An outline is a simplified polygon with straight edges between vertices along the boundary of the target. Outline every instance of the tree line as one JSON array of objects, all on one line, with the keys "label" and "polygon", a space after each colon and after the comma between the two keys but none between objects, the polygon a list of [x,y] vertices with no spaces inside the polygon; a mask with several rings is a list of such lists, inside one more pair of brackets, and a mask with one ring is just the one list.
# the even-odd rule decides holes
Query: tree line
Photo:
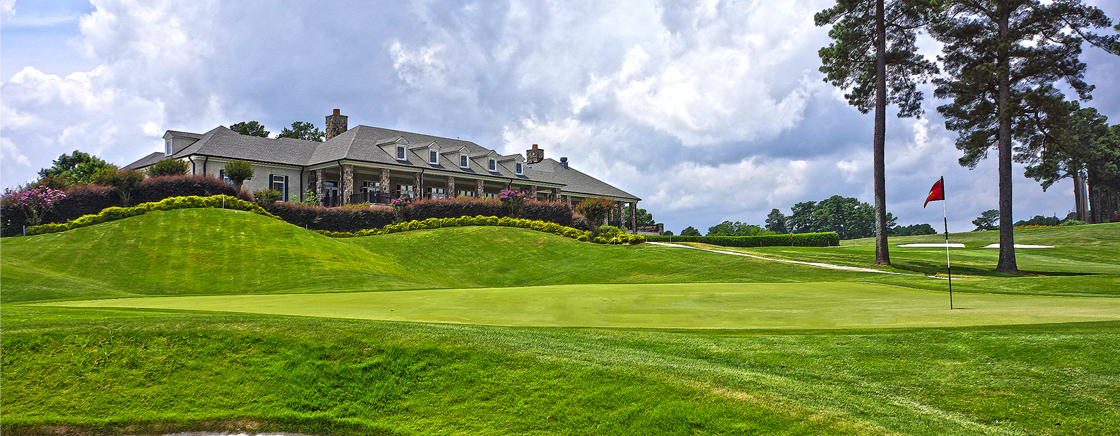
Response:
[{"label": "tree line", "polygon": [[[791,209],[791,214],[787,216],[781,210],[774,208],[767,216],[764,227],[740,222],[725,221],[709,228],[706,236],[755,236],[775,234],[836,232],[842,240],[871,237],[876,236],[875,208],[865,202],[860,202],[857,198],[835,195],[819,202],[811,201],[796,203]],[[893,214],[887,213],[886,226],[888,236],[903,236],[933,234],[938,232],[929,224],[916,224],[908,226],[899,226]],[[690,226],[682,231],[681,236],[701,236],[700,231]]]}]

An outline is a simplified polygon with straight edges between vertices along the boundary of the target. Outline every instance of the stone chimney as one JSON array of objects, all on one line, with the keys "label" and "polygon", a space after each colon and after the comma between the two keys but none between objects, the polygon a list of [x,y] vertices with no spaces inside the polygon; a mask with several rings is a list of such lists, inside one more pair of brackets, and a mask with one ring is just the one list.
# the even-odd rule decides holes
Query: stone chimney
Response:
[{"label": "stone chimney", "polygon": [[568,158],[566,157],[561,157],[560,162],[560,166],[564,169],[568,169]]},{"label": "stone chimney", "polygon": [[333,114],[326,117],[324,141],[329,140],[336,136],[345,132],[348,130],[348,117],[340,114],[340,109],[334,109]]},{"label": "stone chimney", "polygon": [[531,149],[526,151],[526,164],[535,164],[543,161],[544,157],[543,149],[539,149],[537,144],[533,144]]}]

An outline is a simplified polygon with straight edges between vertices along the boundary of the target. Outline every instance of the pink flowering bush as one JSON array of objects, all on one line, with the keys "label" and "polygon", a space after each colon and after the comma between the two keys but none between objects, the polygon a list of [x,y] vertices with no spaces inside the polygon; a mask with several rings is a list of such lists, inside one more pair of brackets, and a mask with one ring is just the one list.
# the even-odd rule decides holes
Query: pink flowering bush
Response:
[{"label": "pink flowering bush", "polygon": [[66,195],[61,191],[44,186],[37,186],[37,187],[20,192],[12,194],[11,203],[22,211],[26,217],[29,224],[33,226],[39,224],[44,214],[52,208],[54,203],[66,197]]},{"label": "pink flowering bush", "polygon": [[509,212],[509,216],[517,216],[518,211],[528,200],[533,199],[533,195],[523,191],[504,190],[499,193],[499,198],[504,206]]}]

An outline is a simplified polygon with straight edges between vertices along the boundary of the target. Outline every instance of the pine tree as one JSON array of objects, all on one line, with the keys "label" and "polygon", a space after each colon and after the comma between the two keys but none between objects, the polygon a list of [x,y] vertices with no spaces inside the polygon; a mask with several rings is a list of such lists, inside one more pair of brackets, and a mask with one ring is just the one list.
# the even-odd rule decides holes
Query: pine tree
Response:
[{"label": "pine tree", "polygon": [[849,103],[865,114],[873,108],[875,120],[873,141],[876,245],[876,265],[890,265],[885,190],[885,111],[888,102],[899,106],[899,117],[919,116],[922,112],[920,104],[923,96],[917,89],[917,84],[926,82],[937,70],[936,65],[917,54],[916,38],[920,30],[927,27],[940,2],[936,0],[837,0],[836,6],[817,13],[814,20],[818,26],[833,24],[829,34],[834,42],[818,51],[824,65],[819,70],[827,75],[825,81],[848,91],[845,95]]},{"label": "pine tree", "polygon": [[1082,41],[1086,39],[1096,45],[1111,47],[1116,37],[1103,37],[1086,31],[1111,26],[1111,22],[1098,8],[1082,5],[1079,0],[1056,0],[1044,3],[1039,0],[973,0],[948,2],[945,13],[931,29],[931,34],[943,44],[943,54],[940,58],[947,75],[934,80],[937,97],[953,100],[937,109],[946,119],[946,128],[960,133],[955,145],[965,153],[959,160],[961,165],[973,169],[993,145],[997,147],[999,159],[1000,254],[996,270],[1007,272],[1018,272],[1014,246],[1012,204],[1012,142],[1045,141],[1045,137],[1053,128],[1063,107],[1063,95],[1051,84],[1064,79],[1082,100],[1088,100],[1093,87],[1083,81],[1085,65],[1079,59]]}]

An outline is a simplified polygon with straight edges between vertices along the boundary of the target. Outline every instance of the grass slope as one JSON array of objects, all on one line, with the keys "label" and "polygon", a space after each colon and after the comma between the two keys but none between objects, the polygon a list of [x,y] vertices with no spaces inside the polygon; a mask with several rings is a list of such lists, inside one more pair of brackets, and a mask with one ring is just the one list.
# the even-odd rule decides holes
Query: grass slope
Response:
[{"label": "grass slope", "polygon": [[[0,430],[5,434],[160,434],[196,430],[284,431],[314,434],[733,434],[1120,435],[1120,322],[1018,325],[1003,327],[813,330],[694,330],[504,327],[162,310],[43,307],[12,303],[128,296],[222,296],[226,298],[307,298],[299,293],[320,293],[300,303],[308,311],[327,301],[374,297],[371,306],[393,302],[415,312],[440,310],[443,302],[480,303],[499,313],[512,311],[518,292],[525,310],[535,310],[532,291],[490,288],[565,285],[590,305],[596,292],[620,292],[637,284],[739,282],[755,285],[705,285],[690,290],[690,296],[657,302],[660,294],[630,295],[632,305],[663,308],[665,317],[715,308],[730,314],[733,295],[705,292],[703,286],[804,287],[807,300],[822,287],[856,293],[882,288],[860,282],[898,285],[898,295],[944,290],[944,279],[838,271],[655,246],[601,247],[520,229],[496,228],[446,229],[342,240],[329,239],[277,221],[223,210],[186,210],[157,213],[63,233],[2,240],[0,311]],[[953,288],[972,292],[967,297],[1077,303],[1079,298],[994,295],[988,293],[1094,294],[1103,313],[1116,299],[1119,274],[1109,266],[1120,248],[1114,226],[1029,230],[1018,242],[1066,246],[1038,254],[1034,274],[1013,276],[990,273],[996,252],[973,250]],[[775,247],[755,254],[867,266],[874,249],[858,241],[839,248],[797,250]],[[894,263],[935,270],[940,251],[892,249]],[[841,313],[842,295],[823,296],[811,305]],[[337,292],[436,289],[447,290],[341,294]],[[552,298],[560,305],[565,287],[556,287]],[[431,298],[403,299],[407,293]],[[926,292],[935,302],[944,294]]]}]

